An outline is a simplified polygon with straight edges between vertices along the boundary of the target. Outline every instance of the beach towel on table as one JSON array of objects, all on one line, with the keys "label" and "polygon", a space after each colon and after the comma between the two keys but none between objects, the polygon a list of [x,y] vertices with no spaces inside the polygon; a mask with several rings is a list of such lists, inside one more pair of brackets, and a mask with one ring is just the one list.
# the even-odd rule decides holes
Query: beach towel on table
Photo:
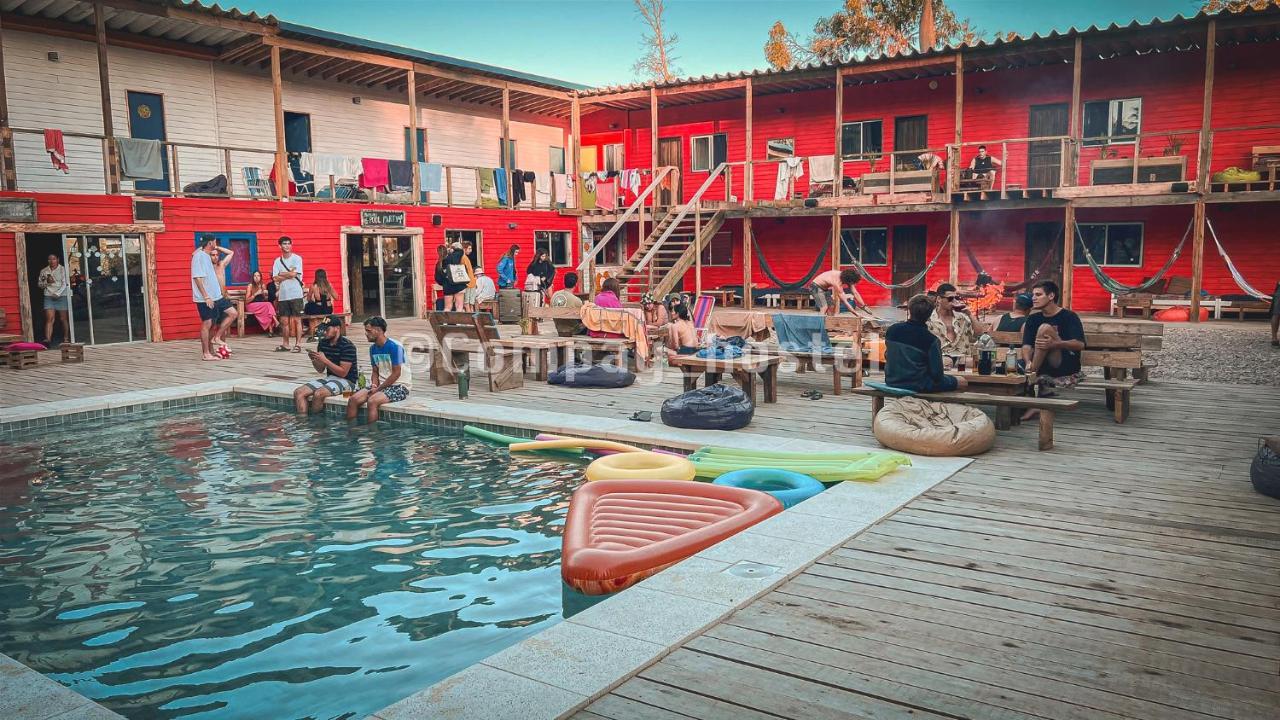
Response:
[{"label": "beach towel on table", "polygon": [[787,352],[798,353],[816,353],[827,354],[833,351],[825,324],[825,316],[819,315],[774,314],[773,323],[780,347]]},{"label": "beach towel on table", "polygon": [[770,335],[770,329],[764,314],[759,312],[750,312],[743,314],[713,313],[709,321],[708,329],[718,337],[724,338],[731,337],[741,337],[745,339],[758,341],[767,340]]},{"label": "beach towel on table", "polygon": [[638,356],[648,361],[649,356],[649,343],[645,325],[640,314],[629,309],[620,310],[601,308],[593,303],[584,303],[580,310],[580,318],[583,324],[588,330],[616,335],[635,341]]}]

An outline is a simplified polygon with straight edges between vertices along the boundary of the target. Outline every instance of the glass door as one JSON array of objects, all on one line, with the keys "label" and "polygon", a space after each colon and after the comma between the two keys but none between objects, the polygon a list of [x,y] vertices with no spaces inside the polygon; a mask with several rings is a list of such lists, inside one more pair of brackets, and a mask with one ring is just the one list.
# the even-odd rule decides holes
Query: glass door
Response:
[{"label": "glass door", "polygon": [[395,318],[412,317],[414,313],[414,278],[411,236],[382,236],[378,238],[381,250],[382,294],[382,309],[384,318]]},{"label": "glass door", "polygon": [[141,240],[136,236],[106,235],[64,236],[63,244],[72,290],[70,318],[72,342],[98,345],[148,339],[148,328],[144,274],[145,263]]}]

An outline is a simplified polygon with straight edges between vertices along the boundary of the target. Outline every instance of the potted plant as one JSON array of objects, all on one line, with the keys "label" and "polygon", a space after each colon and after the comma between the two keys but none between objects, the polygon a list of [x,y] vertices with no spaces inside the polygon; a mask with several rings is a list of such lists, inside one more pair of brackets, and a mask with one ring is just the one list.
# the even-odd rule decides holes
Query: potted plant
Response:
[{"label": "potted plant", "polygon": [[1171,157],[1180,155],[1184,143],[1183,142],[1182,138],[1174,136],[1170,141],[1162,154],[1167,157]]}]

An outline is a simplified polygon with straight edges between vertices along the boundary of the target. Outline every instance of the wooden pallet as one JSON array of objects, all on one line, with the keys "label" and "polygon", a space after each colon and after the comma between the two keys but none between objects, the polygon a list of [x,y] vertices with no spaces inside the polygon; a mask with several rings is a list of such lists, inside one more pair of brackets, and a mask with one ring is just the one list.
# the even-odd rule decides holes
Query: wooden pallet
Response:
[{"label": "wooden pallet", "polygon": [[75,363],[84,361],[84,345],[77,343],[65,343],[60,346],[61,354],[61,361],[64,363]]},{"label": "wooden pallet", "polygon": [[19,351],[7,351],[7,364],[10,369],[26,369],[36,367],[38,363],[37,351],[31,350],[23,350]]}]

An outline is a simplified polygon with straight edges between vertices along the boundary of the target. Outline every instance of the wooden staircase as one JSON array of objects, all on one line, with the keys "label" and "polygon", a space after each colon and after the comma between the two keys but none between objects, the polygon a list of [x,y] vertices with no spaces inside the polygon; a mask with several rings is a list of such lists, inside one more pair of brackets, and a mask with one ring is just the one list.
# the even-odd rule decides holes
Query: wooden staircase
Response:
[{"label": "wooden staircase", "polygon": [[710,213],[695,207],[675,206],[661,219],[623,266],[618,277],[623,302],[638,302],[646,292],[659,299],[668,294],[695,263],[697,255],[703,250],[721,227],[725,219],[725,212],[721,210]]}]

